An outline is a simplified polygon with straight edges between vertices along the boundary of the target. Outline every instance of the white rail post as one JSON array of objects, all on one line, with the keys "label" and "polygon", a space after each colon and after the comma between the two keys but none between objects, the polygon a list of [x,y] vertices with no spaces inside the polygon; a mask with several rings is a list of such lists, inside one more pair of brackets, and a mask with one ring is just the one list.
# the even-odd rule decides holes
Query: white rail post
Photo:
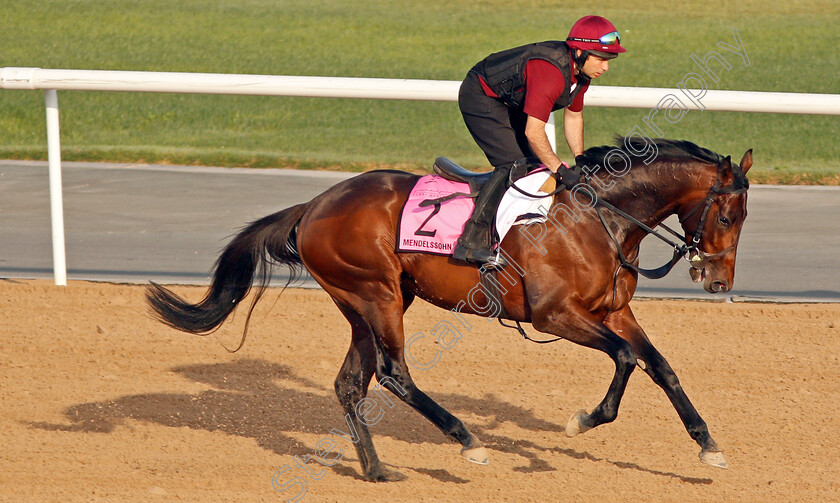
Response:
[{"label": "white rail post", "polygon": [[551,111],[547,124],[546,122],[545,131],[552,149],[555,153],[557,152],[556,137],[555,117],[555,113]]},{"label": "white rail post", "polygon": [[67,282],[63,209],[60,142],[58,102],[56,90],[45,90],[46,117],[50,195],[54,278],[55,286],[66,286]]}]

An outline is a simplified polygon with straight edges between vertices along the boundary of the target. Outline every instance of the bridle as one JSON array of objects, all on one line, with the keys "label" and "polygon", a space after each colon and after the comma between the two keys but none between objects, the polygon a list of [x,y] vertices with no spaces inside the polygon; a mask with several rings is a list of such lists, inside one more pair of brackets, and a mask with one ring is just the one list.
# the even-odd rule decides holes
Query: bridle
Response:
[{"label": "bridle", "polygon": [[[681,258],[685,258],[695,269],[704,268],[711,260],[731,252],[737,244],[734,244],[726,249],[709,255],[699,248],[707,217],[716,197],[720,195],[745,193],[749,187],[749,182],[738,164],[731,164],[733,175],[733,182],[725,187],[719,177],[709,190],[705,198],[686,214],[679,219],[682,225],[702,207],[701,217],[690,242],[685,235],[679,233],[663,223],[657,224],[681,241],[676,242],[610,203],[596,196],[593,203],[596,212],[603,226],[616,248],[622,267],[632,270],[649,279],[659,279],[667,275]],[[652,269],[641,268],[627,259],[617,238],[605,219],[601,208],[606,208],[641,228],[647,234],[654,236],[670,245],[674,251],[671,260],[662,266]],[[552,173],[558,180],[558,188],[545,195],[531,194],[519,188],[514,181],[513,170],[509,175],[509,185],[524,195],[534,198],[543,198],[550,197],[566,189],[559,181],[559,174]],[[583,175],[588,185],[592,178],[587,174]],[[592,195],[585,191],[581,191],[587,195],[592,201]]]},{"label": "bridle", "polygon": [[[687,237],[675,231],[663,223],[657,225],[681,240],[675,242],[630,215],[598,197],[595,201],[595,209],[606,231],[616,247],[621,263],[621,267],[633,270],[644,277],[650,279],[660,279],[669,273],[681,258],[685,258],[693,268],[700,269],[706,266],[712,260],[730,252],[736,247],[737,243],[721,251],[710,254],[705,253],[700,247],[707,217],[716,197],[720,195],[745,193],[749,187],[749,183],[739,165],[733,163],[732,168],[734,178],[731,184],[724,186],[721,180],[717,178],[715,185],[710,188],[704,200],[700,202],[686,214],[679,219],[682,225],[702,207],[701,217],[689,243]],[[601,207],[607,208],[638,226],[648,234],[653,235],[667,243],[674,249],[672,259],[664,265],[654,269],[643,269],[626,259],[619,242],[604,218]]]},{"label": "bridle", "polygon": [[[723,187],[719,178],[715,185],[711,188],[705,199],[705,205],[698,224],[693,235],[690,245],[687,246],[687,259],[692,266],[698,269],[706,266],[710,260],[720,257],[732,251],[738,243],[736,243],[721,251],[711,254],[707,254],[700,249],[700,243],[708,214],[716,195],[735,194],[745,193],[749,187],[749,183],[738,167],[737,172],[740,176],[736,175],[733,184]],[[701,202],[685,215],[680,217],[680,223],[683,224],[698,210],[703,203]],[[733,172],[736,172],[735,165],[733,168]]]}]

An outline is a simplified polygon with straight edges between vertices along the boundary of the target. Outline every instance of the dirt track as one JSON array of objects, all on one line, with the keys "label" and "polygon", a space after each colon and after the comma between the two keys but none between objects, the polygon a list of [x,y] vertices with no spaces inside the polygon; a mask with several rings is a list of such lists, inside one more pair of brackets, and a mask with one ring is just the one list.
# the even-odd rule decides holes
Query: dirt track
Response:
[{"label": "dirt track", "polygon": [[[617,421],[570,439],[562,433],[567,419],[579,408],[591,408],[602,398],[612,374],[612,363],[605,355],[564,342],[541,346],[522,341],[515,332],[471,317],[472,329],[429,370],[412,369],[417,384],[463,420],[490,449],[490,466],[470,465],[459,456],[459,448],[415,412],[398,402],[372,430],[382,460],[408,477],[406,481],[382,485],[362,482],[352,443],[329,432],[345,426],[331,385],[349,343],[349,327],[323,291],[289,290],[274,304],[278,291],[270,291],[256,311],[245,348],[229,355],[216,339],[233,348],[239,342],[244,312],[214,336],[200,338],[171,330],[147,317],[142,287],[73,282],[63,289],[44,282],[0,280],[0,446],[0,501],[282,501],[295,495],[299,485],[282,494],[272,488],[272,475],[328,438],[343,450],[344,458],[331,469],[310,462],[316,481],[296,467],[277,478],[278,485],[298,475],[309,481],[305,501],[715,501],[840,501],[840,305],[769,305],[637,300],[634,305],[637,317],[674,369],[726,455],[731,468],[723,471],[698,462],[698,446],[690,439],[663,393],[640,371],[632,377]],[[406,332],[428,331],[448,313],[417,301],[407,315]],[[430,335],[415,344],[417,360],[430,358],[436,348]],[[181,294],[197,301],[204,289],[177,288]]]}]

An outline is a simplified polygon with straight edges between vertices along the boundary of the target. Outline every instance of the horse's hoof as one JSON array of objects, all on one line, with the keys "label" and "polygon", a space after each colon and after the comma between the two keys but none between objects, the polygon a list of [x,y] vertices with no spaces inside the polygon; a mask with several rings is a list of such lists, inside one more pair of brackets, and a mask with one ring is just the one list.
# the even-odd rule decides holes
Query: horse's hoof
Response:
[{"label": "horse's hoof", "polygon": [[699,456],[702,462],[717,467],[727,469],[728,465],[722,452],[718,451],[710,451],[702,450]]},{"label": "horse's hoof", "polygon": [[565,429],[565,433],[567,437],[573,437],[579,434],[583,433],[587,431],[592,428],[583,425],[582,421],[589,413],[585,410],[581,409],[572,416],[568,422]]},{"label": "horse's hoof", "polygon": [[489,456],[485,447],[482,446],[469,449],[464,448],[460,451],[462,455],[467,461],[484,466],[489,465]]},{"label": "horse's hoof", "polygon": [[389,470],[382,468],[380,468],[366,475],[365,479],[371,482],[394,482],[404,480],[408,477],[407,476],[397,471]]}]

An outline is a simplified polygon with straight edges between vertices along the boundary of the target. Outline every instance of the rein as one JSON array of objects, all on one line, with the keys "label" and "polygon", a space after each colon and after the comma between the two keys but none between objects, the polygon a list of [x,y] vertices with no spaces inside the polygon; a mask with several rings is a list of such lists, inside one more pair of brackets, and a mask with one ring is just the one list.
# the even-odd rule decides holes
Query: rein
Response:
[{"label": "rein", "polygon": [[[732,185],[723,187],[720,179],[717,179],[715,185],[711,187],[704,201],[700,203],[679,220],[681,224],[688,220],[705,202],[699,222],[692,237],[691,243],[686,246],[687,237],[675,231],[663,223],[657,224],[680,239],[682,243],[677,243],[672,241],[630,215],[607,202],[596,198],[596,211],[602,224],[617,248],[622,267],[628,268],[649,279],[659,279],[667,275],[681,258],[686,258],[693,268],[702,268],[712,259],[729,253],[736,245],[734,244],[726,249],[712,254],[707,254],[700,249],[700,244],[707,217],[717,195],[730,194],[740,194],[746,192],[750,186],[742,173],[733,166],[735,172],[735,180]],[[647,234],[651,234],[671,245],[674,249],[673,257],[669,262],[655,269],[643,269],[628,261],[624,255],[620,244],[605,220],[599,206],[609,209],[643,229]]]},{"label": "rein", "polygon": [[[621,262],[621,266],[635,271],[644,277],[650,279],[659,279],[664,277],[671,271],[678,261],[689,253],[689,247],[682,243],[677,243],[669,239],[630,215],[620,210],[614,206],[601,200],[597,200],[595,208],[597,214],[603,226],[616,247]],[[606,221],[601,210],[601,206],[611,210],[640,227],[648,234],[653,235],[658,238],[671,245],[674,250],[673,255],[669,262],[655,269],[646,269],[639,267],[627,259],[618,240]],[[669,228],[670,231],[681,238],[679,234]]]},{"label": "rein", "polygon": [[[649,279],[661,279],[667,275],[681,258],[685,258],[694,268],[702,268],[710,260],[730,252],[735,246],[734,244],[722,251],[711,254],[704,253],[699,247],[708,214],[716,196],[724,194],[738,194],[746,192],[749,187],[747,180],[736,164],[733,168],[735,180],[731,186],[723,186],[719,178],[710,189],[705,199],[680,219],[681,225],[697,212],[705,202],[699,223],[695,230],[690,244],[686,244],[687,236],[679,233],[663,223],[657,225],[679,239],[681,242],[676,242],[610,203],[596,196],[593,202],[598,217],[617,250],[622,267],[632,270]],[[666,243],[674,249],[672,258],[662,266],[652,269],[641,268],[627,259],[617,238],[603,217],[602,206],[641,228],[646,234],[654,236]],[[558,181],[558,188],[544,195],[531,194],[518,187],[511,178],[509,185],[525,196],[537,199],[552,197],[566,189],[557,173],[552,174]],[[585,176],[587,183],[591,177]]]},{"label": "rein", "polygon": [[[661,222],[659,225],[684,242],[678,243],[673,241],[622,210],[596,196],[594,200],[596,211],[602,224],[616,247],[623,267],[631,269],[649,279],[659,279],[668,274],[678,261],[689,253],[690,248],[684,244],[686,238]],[[655,269],[644,269],[637,266],[627,259],[616,237],[606,222],[601,211],[601,207],[607,208],[643,229],[648,234],[653,235],[671,246],[674,250],[674,255],[669,262]],[[536,199],[552,197],[567,188],[560,182],[558,173],[552,173],[554,177],[558,179],[558,188],[544,195],[538,195],[529,193],[520,188],[511,180],[510,186],[527,197]],[[704,212],[704,219],[708,209],[708,205]],[[588,175],[585,180],[589,181]],[[690,213],[695,213],[696,209]]]}]

